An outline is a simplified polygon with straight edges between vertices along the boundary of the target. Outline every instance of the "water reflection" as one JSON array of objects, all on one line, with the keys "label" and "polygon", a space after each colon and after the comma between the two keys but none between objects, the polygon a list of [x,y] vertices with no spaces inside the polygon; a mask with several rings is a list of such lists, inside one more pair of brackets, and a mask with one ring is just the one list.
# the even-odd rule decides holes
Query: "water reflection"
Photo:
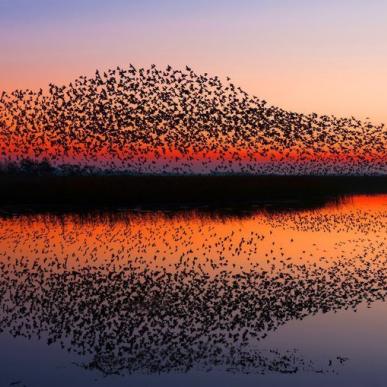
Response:
[{"label": "water reflection", "polygon": [[291,320],[300,320],[313,315],[346,309],[356,310],[361,303],[370,306],[376,301],[384,301],[387,290],[386,222],[387,216],[387,195],[355,197],[340,204],[312,210],[284,212],[252,212],[243,216],[223,216],[191,212],[178,213],[125,211],[113,217],[69,215],[61,216],[38,215],[3,217],[0,222],[0,293],[1,301],[0,328],[2,333],[24,338],[45,340],[48,345],[55,344],[79,355],[78,365],[86,369],[98,370],[107,375],[119,373],[154,373],[220,370],[237,373],[262,373],[269,372],[292,373],[303,371],[334,373],[348,360],[345,354],[333,353],[321,363],[305,357],[295,348],[267,348],[265,339]]}]

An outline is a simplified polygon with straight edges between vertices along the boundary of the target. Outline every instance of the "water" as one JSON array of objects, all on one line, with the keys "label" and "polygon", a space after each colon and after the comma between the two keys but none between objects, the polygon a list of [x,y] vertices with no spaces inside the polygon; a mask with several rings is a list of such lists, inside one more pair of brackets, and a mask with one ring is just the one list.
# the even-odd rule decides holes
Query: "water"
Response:
[{"label": "water", "polygon": [[246,211],[144,211],[125,210],[108,213],[55,215],[51,214],[5,214],[0,220],[0,349],[0,385],[35,386],[215,386],[283,386],[383,386],[387,375],[387,308],[384,301],[387,293],[387,265],[386,246],[387,195],[353,197],[315,209],[268,211],[257,208]]}]

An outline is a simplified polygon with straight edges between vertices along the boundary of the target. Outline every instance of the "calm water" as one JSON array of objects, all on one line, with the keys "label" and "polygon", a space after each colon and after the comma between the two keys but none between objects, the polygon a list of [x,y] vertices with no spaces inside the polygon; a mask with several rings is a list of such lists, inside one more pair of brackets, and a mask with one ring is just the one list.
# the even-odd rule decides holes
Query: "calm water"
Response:
[{"label": "calm water", "polygon": [[0,218],[0,386],[217,386],[384,386],[387,378],[387,306],[384,301],[387,294],[387,195],[349,197],[339,204],[311,210],[270,212],[257,210],[237,214],[227,211],[212,214],[192,211],[174,213],[129,211],[95,215],[8,215]]}]

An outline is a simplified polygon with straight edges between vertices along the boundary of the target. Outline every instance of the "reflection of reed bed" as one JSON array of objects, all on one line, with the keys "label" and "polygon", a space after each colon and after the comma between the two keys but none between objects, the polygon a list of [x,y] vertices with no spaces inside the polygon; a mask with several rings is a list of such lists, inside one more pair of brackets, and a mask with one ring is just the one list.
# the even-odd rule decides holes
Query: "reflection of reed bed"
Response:
[{"label": "reflection of reed bed", "polygon": [[345,195],[363,193],[387,193],[387,179],[381,176],[366,177],[344,176],[337,177],[285,176],[240,176],[236,175],[222,176],[54,176],[6,175],[0,175],[0,202],[2,207],[13,207],[18,211],[42,211],[47,210],[70,211],[85,211],[89,209],[118,208],[128,206],[155,209],[178,209],[197,208],[204,211],[236,212],[240,209],[250,210],[252,204],[270,211],[294,209],[319,208],[329,203],[339,202]]},{"label": "reflection of reed bed", "polygon": [[273,352],[273,357],[260,352],[264,347],[264,337],[290,320],[304,318],[311,315],[356,307],[362,303],[370,304],[377,300],[385,300],[387,292],[387,263],[383,244],[373,246],[372,257],[363,252],[353,259],[335,261],[326,267],[273,261],[270,272],[257,267],[237,273],[225,269],[212,259],[206,268],[194,262],[182,261],[168,268],[161,264],[157,268],[144,267],[142,259],[131,258],[131,262],[116,264],[113,260],[104,264],[89,262],[80,267],[76,265],[64,265],[62,260],[55,257],[43,263],[40,259],[14,259],[7,257],[0,262],[1,330],[16,336],[33,337],[47,337],[48,344],[57,343],[63,347],[94,359],[85,367],[99,369],[109,374],[121,371],[138,372],[163,372],[218,368],[248,372],[315,370],[319,368],[303,360],[297,354]]}]

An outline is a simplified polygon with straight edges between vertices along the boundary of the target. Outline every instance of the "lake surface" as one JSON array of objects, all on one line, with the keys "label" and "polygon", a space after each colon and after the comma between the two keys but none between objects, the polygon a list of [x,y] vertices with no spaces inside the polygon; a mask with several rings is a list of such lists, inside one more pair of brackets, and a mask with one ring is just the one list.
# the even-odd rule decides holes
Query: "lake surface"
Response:
[{"label": "lake surface", "polygon": [[0,220],[0,386],[7,386],[243,386],[384,386],[387,376],[387,253],[387,195],[347,197],[319,208],[299,209],[267,207],[236,211],[229,209],[211,212],[198,210],[176,211],[154,211],[126,210],[103,213],[75,214],[22,214],[3,212]]}]

